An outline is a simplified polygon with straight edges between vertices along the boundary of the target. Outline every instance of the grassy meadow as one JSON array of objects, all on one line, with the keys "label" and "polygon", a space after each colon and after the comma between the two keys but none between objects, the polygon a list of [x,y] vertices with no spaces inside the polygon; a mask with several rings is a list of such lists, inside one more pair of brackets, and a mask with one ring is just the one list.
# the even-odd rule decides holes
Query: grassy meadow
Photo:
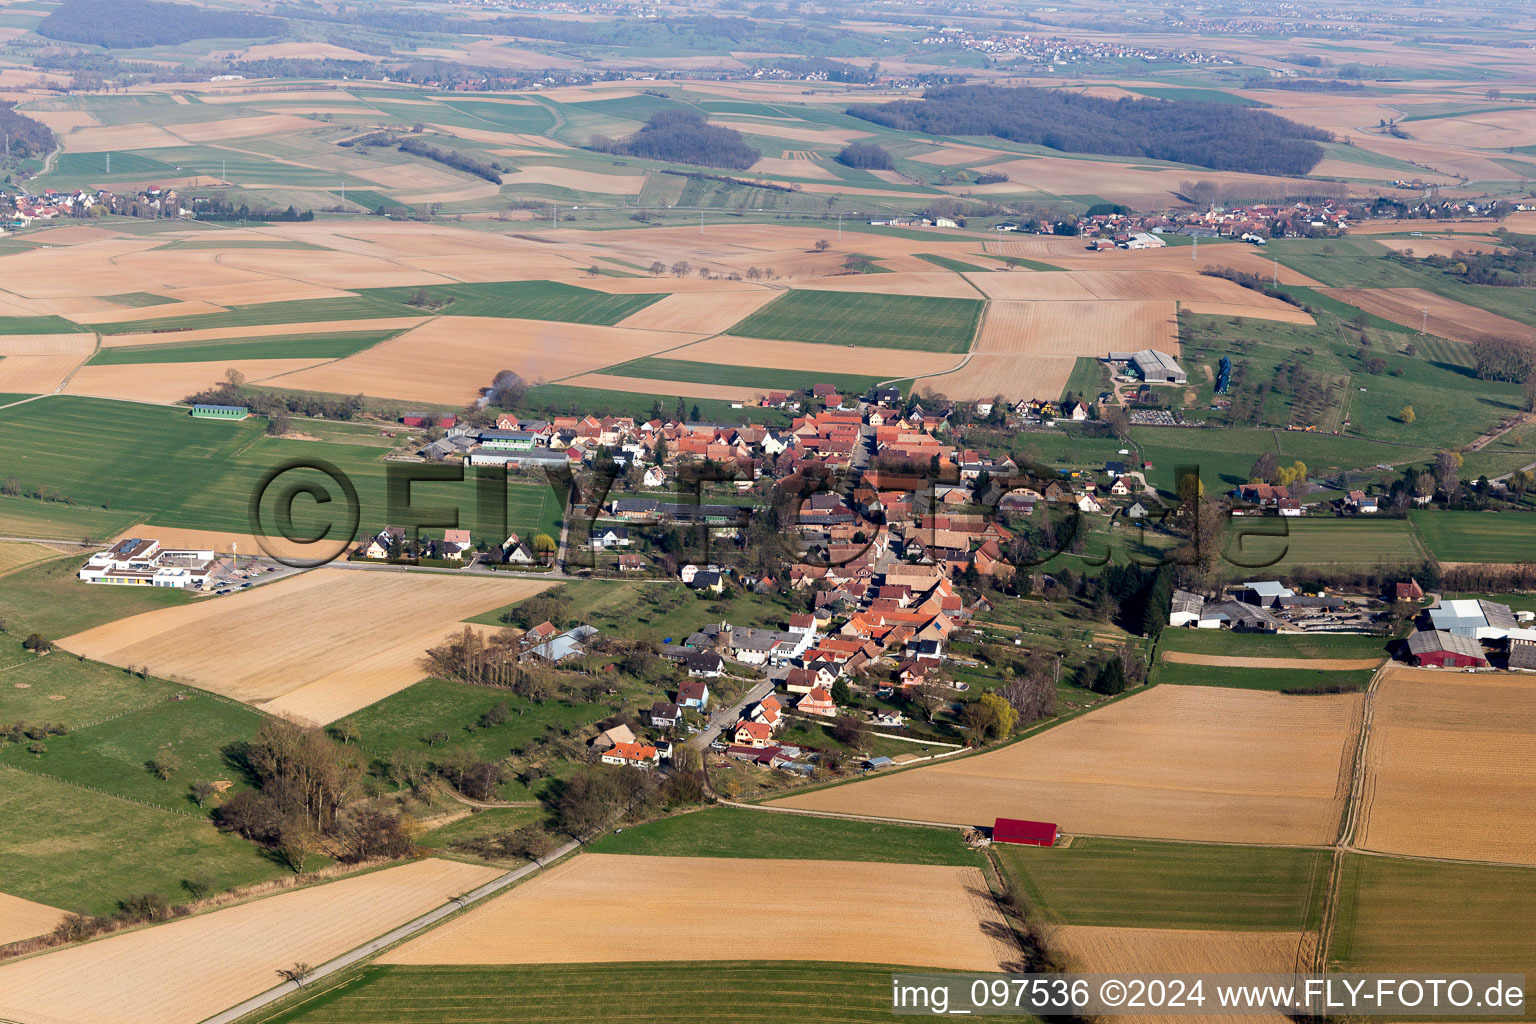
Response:
[{"label": "grassy meadow", "polygon": [[727,807],[719,807],[672,816],[605,836],[587,847],[591,852],[638,855],[864,861],[895,863],[980,866],[982,855],[961,843],[958,830],[924,828]]},{"label": "grassy meadow", "polygon": [[1315,850],[1085,838],[1075,838],[1067,848],[1044,848],[1005,845],[993,847],[1031,905],[1051,919],[1067,925],[1191,929],[1276,931],[1314,928],[1319,920],[1328,867],[1327,853]]},{"label": "grassy meadow", "polygon": [[883,347],[945,352],[964,352],[970,347],[984,304],[981,300],[802,290],[793,290],[774,300],[731,328],[728,333],[742,337],[812,342],[853,346],[876,344]]}]

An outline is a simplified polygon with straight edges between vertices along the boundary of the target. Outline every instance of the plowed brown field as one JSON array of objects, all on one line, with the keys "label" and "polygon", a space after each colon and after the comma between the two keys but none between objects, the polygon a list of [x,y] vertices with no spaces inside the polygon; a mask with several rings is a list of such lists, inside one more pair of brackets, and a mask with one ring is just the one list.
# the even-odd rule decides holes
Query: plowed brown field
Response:
[{"label": "plowed brown field", "polygon": [[[1289,973],[1295,969],[1298,951],[1307,937],[1297,932],[1239,932],[1064,926],[1051,932],[1052,943],[1069,957],[1074,971],[1089,973],[1112,973],[1118,976],[1160,974],[1193,975],[1203,973]],[[1226,1015],[1212,1013],[1200,1015],[1199,1020],[1288,1020],[1284,1015]],[[1167,1022],[1174,1017],[1145,1015],[1113,1015],[1107,1019],[1122,1022]]]},{"label": "plowed brown field", "polygon": [[10,356],[0,360],[0,393],[27,394],[46,394],[54,392],[66,378],[87,356],[81,355],[57,355],[53,356]]},{"label": "plowed brown field", "polygon": [[764,287],[737,291],[697,292],[671,294],[621,321],[617,326],[634,329],[677,331],[709,335],[724,332],[780,294]]},{"label": "plowed brown field", "polygon": [[318,965],[445,903],[450,897],[483,884],[499,874],[497,869],[435,859],[429,859],[318,885],[52,952],[0,968],[0,1018],[28,1024],[193,1024],[280,983],[278,972],[300,961]]},{"label": "plowed brown field", "polygon": [[445,575],[320,569],[236,595],[137,615],[68,637],[59,643],[67,650],[116,665],[146,666],[156,675],[232,697],[295,721],[325,724],[405,688],[425,675],[418,665],[426,649],[454,632],[463,619],[534,594],[548,586],[545,581],[460,578]]},{"label": "plowed brown field", "polygon": [[[1019,957],[1012,942],[997,937],[1007,929],[977,868],[822,861],[632,856],[583,853],[541,873],[529,881],[383,956],[382,962],[402,964],[507,964],[620,962],[665,959],[716,960],[811,960],[901,964],[992,972]],[[746,927],[726,908],[751,892],[772,893],[772,926]],[[667,919],[680,923],[660,944],[653,928],[625,925],[653,918],[655,893],[666,893]]]},{"label": "plowed brown field", "polygon": [[[1000,393],[1010,398],[1035,397],[1057,399],[1065,388],[1078,356],[1103,357],[1112,346],[1133,350],[1151,347],[1178,355],[1177,322],[1172,301],[1112,301],[1084,300],[1030,301],[995,300],[988,304],[973,354],[963,367],[924,382],[953,399],[966,400],[986,399]],[[1028,276],[1063,278],[1076,275],[1039,273]]]},{"label": "plowed brown field", "polygon": [[1394,668],[1378,689],[1367,757],[1364,805],[1355,841],[1360,847],[1392,853],[1536,865],[1536,829],[1531,828],[1532,808],[1536,806],[1536,678],[1527,675],[1497,676]]},{"label": "plowed brown field", "polygon": [[1409,288],[1383,289],[1327,288],[1321,291],[1383,318],[1418,330],[1424,323],[1424,310],[1428,309],[1428,331],[1435,335],[1469,343],[1486,340],[1511,338],[1536,344],[1536,328],[1420,289]]},{"label": "plowed brown field", "polygon": [[699,340],[700,335],[559,322],[485,318],[455,317],[436,319],[357,355],[284,376],[278,386],[338,393],[356,393],[414,401],[462,404],[474,399],[500,369],[512,369],[530,382],[570,377]]},{"label": "plowed brown field", "polygon": [[1335,838],[1347,788],[1348,751],[1359,724],[1362,695],[1290,696],[1260,691],[1161,685],[996,751],[784,798],[773,803],[815,810],[959,824],[988,823],[1000,815],[1056,822],[1067,832],[1226,842],[1325,843]]},{"label": "plowed brown field", "polygon": [[0,946],[52,932],[65,915],[66,911],[0,892]]},{"label": "plowed brown field", "polygon": [[[229,369],[239,370],[251,385],[320,364],[317,359],[235,359],[181,363],[104,364],[83,366],[72,377],[66,390],[68,394],[163,404],[180,404],[184,399],[224,380]],[[0,363],[0,375],[4,374],[4,363]],[[83,357],[74,357],[77,364]]]}]

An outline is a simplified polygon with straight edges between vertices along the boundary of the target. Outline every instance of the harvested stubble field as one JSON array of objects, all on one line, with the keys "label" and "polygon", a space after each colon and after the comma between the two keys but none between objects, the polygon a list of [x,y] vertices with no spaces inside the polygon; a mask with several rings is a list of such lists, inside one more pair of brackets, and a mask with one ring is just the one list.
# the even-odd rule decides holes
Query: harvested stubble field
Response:
[{"label": "harvested stubble field", "polygon": [[[238,370],[249,384],[259,384],[272,378],[308,369],[325,362],[315,358],[287,359],[232,359],[197,362],[163,362],[92,365],[84,366],[70,378],[67,393],[74,395],[160,404],[178,404],[189,396],[223,382],[229,370]],[[0,375],[4,370],[4,363],[0,363]]]},{"label": "harvested stubble field", "polygon": [[499,369],[513,366],[529,382],[571,377],[699,340],[700,335],[563,322],[453,316],[437,318],[363,353],[284,376],[274,383],[283,387],[343,394],[359,393],[404,400],[459,405],[474,400]]},{"label": "harvested stubble field", "polygon": [[718,334],[750,315],[777,296],[775,292],[760,287],[748,290],[711,292],[697,292],[672,294],[620,321],[617,326],[633,329],[656,330],[706,334]]},{"label": "harvested stubble field", "polygon": [[1375,668],[1383,662],[1384,657],[1352,659],[1338,659],[1274,658],[1210,655],[1164,650],[1161,655],[1162,660],[1169,663],[1259,669],[1302,670],[1334,670],[1343,671]]},{"label": "harvested stubble field", "polygon": [[182,345],[198,342],[233,340],[253,340],[301,335],[391,330],[422,325],[421,316],[389,317],[343,321],[324,321],[309,323],[294,323],[246,327],[239,326],[188,330],[165,333],[126,333],[102,337],[102,348],[133,347],[155,344],[169,344]]},{"label": "harvested stubble field", "polygon": [[1360,724],[1360,695],[1288,696],[1263,691],[1159,685],[996,751],[775,800],[773,804],[814,810],[956,824],[988,823],[999,815],[1054,821],[1069,833],[1215,841],[1306,844],[1331,842],[1335,836],[1347,789],[1348,750]]},{"label": "harvested stubble field", "polygon": [[[1133,350],[1151,347],[1178,354],[1176,306],[1170,301],[1114,301],[1080,300],[1031,301],[997,300],[988,304],[971,358],[963,366],[928,382],[938,390],[956,399],[987,399],[999,393],[1009,396],[1023,394],[1055,397],[1063,393],[1078,357],[1103,357],[1110,349]],[[1066,279],[1078,275],[1040,274],[1032,276]]]},{"label": "harvested stubble field", "polygon": [[[1232,932],[1070,926],[1053,929],[1049,941],[1069,959],[1075,972],[1114,972],[1118,974],[1289,973],[1297,967],[1300,952],[1310,938],[1302,932]],[[1200,1020],[1250,1021],[1257,1019],[1288,1020],[1284,1015],[1209,1015],[1201,1015]],[[1110,1020],[1164,1022],[1168,1017],[1152,1016],[1113,1015]]]},{"label": "harvested stubble field", "polygon": [[975,299],[981,294],[962,277],[956,274],[931,272],[909,273],[894,272],[887,274],[859,275],[852,274],[812,279],[795,280],[793,287],[803,290],[830,291],[843,291],[908,296],[926,296],[942,298]]},{"label": "harvested stubble field", "polygon": [[1296,307],[1221,278],[1166,271],[1137,271],[1085,271],[1065,273],[1030,272],[1001,274],[997,273],[967,275],[967,279],[994,299],[1038,300],[1043,299],[1164,300],[1211,302],[1260,308],[1290,310]]},{"label": "harvested stubble field", "polygon": [[64,910],[27,900],[0,892],[0,946],[51,932],[66,914]]},{"label": "harvested stubble field", "polygon": [[1482,238],[1456,237],[1433,238],[1429,237],[1409,238],[1380,238],[1379,243],[1394,251],[1409,254],[1421,258],[1433,255],[1450,258],[1461,253],[1482,254],[1510,250],[1495,243],[1489,235]]},{"label": "harvested stubble field", "polygon": [[495,868],[429,859],[278,895],[49,953],[0,968],[0,1016],[25,1024],[192,1024],[271,987],[280,981],[276,972],[301,960],[316,965],[443,904],[449,897],[487,882],[499,873]]},{"label": "harvested stubble field", "polygon": [[1510,338],[1536,343],[1536,328],[1418,288],[1322,288],[1322,292],[1389,321],[1417,329],[1424,325],[1424,311],[1428,309],[1428,329],[1431,334],[1467,343]]},{"label": "harvested stubble field", "polygon": [[1363,809],[1355,840],[1361,848],[1408,855],[1536,865],[1536,832],[1530,828],[1532,808],[1536,806],[1536,677],[1469,675],[1449,671],[1393,668],[1379,687],[1368,747]]},{"label": "harvested stubble field", "polygon": [[1196,301],[1183,301],[1179,305],[1181,311],[1197,314],[1231,317],[1244,317],[1304,325],[1313,325],[1316,321],[1311,315],[1300,309],[1288,306],[1283,307],[1255,306],[1223,302]]},{"label": "harvested stubble field", "polygon": [[[699,960],[755,959],[782,961],[837,960],[990,971],[1017,960],[1018,950],[979,870],[971,867],[875,864],[837,861],[768,860],[580,854],[384,956],[381,962],[399,964],[531,964],[647,961],[662,953]],[[774,927],[745,929],[733,915],[721,911],[735,893],[774,892]],[[655,915],[654,893],[666,893],[670,919],[688,923],[659,947],[653,929],[631,925]]]},{"label": "harvested stubble field", "polygon": [[530,596],[549,585],[544,581],[458,578],[436,574],[321,569],[236,595],[138,615],[73,635],[60,642],[65,649],[109,664],[146,666],[160,678],[189,683],[299,722],[325,724],[409,686],[424,675],[418,666],[425,649],[447,636],[464,619]]},{"label": "harvested stubble field", "polygon": [[56,356],[12,356],[0,357],[0,393],[21,394],[49,394],[58,389],[87,356],[79,355],[60,355]]},{"label": "harvested stubble field", "polygon": [[0,577],[30,565],[58,556],[60,551],[44,545],[21,541],[0,541]]}]

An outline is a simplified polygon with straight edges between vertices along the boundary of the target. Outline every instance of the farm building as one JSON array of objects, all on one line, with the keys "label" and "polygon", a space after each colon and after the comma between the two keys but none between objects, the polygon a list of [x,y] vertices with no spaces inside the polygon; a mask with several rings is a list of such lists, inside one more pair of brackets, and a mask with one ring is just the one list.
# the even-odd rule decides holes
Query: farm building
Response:
[{"label": "farm building", "polygon": [[1201,595],[1181,590],[1175,590],[1172,595],[1168,625],[1176,626],[1199,625],[1205,600]]},{"label": "farm building", "polygon": [[194,404],[191,410],[191,417],[201,419],[232,421],[239,421],[248,418],[249,414],[247,407],[239,406],[202,404]]},{"label": "farm building", "polygon": [[1536,671],[1536,642],[1524,640],[1511,640],[1509,644],[1507,668],[1511,670]]},{"label": "farm building", "polygon": [[992,832],[993,841],[999,843],[1048,847],[1054,846],[1059,836],[1058,825],[1051,823],[998,817],[995,821]]},{"label": "farm building", "polygon": [[1154,349],[1145,349],[1133,353],[1121,352],[1110,352],[1105,359],[1110,362],[1123,362],[1133,367],[1143,380],[1149,383],[1161,383],[1188,384],[1188,374],[1170,354]]},{"label": "farm building", "polygon": [[1419,666],[1449,668],[1482,667],[1487,666],[1487,658],[1480,644],[1473,638],[1440,630],[1422,630],[1411,635],[1408,640],[1408,648],[1411,660]]},{"label": "farm building", "polygon": [[1517,627],[1516,617],[1507,605],[1480,599],[1461,599],[1443,602],[1439,607],[1429,610],[1427,614],[1433,630],[1448,632],[1459,636],[1478,639],[1497,639],[1505,637]]}]

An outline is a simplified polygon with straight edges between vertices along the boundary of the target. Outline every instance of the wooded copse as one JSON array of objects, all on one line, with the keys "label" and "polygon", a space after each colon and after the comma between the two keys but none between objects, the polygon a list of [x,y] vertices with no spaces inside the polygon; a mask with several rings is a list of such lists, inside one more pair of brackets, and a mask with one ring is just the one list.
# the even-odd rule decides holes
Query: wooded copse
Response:
[{"label": "wooded copse", "polygon": [[663,110],[653,114],[640,130],[625,138],[616,140],[600,134],[591,137],[589,148],[602,152],[704,166],[745,169],[757,162],[761,155],[735,130],[707,122],[704,115],[691,110]]},{"label": "wooded copse", "polygon": [[48,38],[99,46],[111,49],[131,49],[174,44],[205,38],[245,39],[281,36],[286,28],[283,20],[263,15],[147,0],[66,0],[38,23],[36,33]]},{"label": "wooded copse", "polygon": [[[53,132],[45,125],[16,111],[14,101],[0,101],[0,128],[9,138],[9,157],[12,162],[24,159],[44,157],[55,148],[56,140]],[[0,150],[0,163],[5,160],[5,151]]]},{"label": "wooded copse", "polygon": [[1303,175],[1321,162],[1324,152],[1319,142],[1331,140],[1332,134],[1262,111],[1235,105],[1149,99],[1107,99],[1058,90],[1027,87],[948,86],[927,90],[922,100],[900,100],[878,105],[856,105],[846,109],[848,114],[895,129],[938,135],[988,135],[1065,152],[1149,158],[1257,174]]},{"label": "wooded copse", "polygon": [[838,162],[853,168],[888,170],[894,166],[891,155],[882,147],[873,143],[854,142],[843,148],[836,157]]}]

